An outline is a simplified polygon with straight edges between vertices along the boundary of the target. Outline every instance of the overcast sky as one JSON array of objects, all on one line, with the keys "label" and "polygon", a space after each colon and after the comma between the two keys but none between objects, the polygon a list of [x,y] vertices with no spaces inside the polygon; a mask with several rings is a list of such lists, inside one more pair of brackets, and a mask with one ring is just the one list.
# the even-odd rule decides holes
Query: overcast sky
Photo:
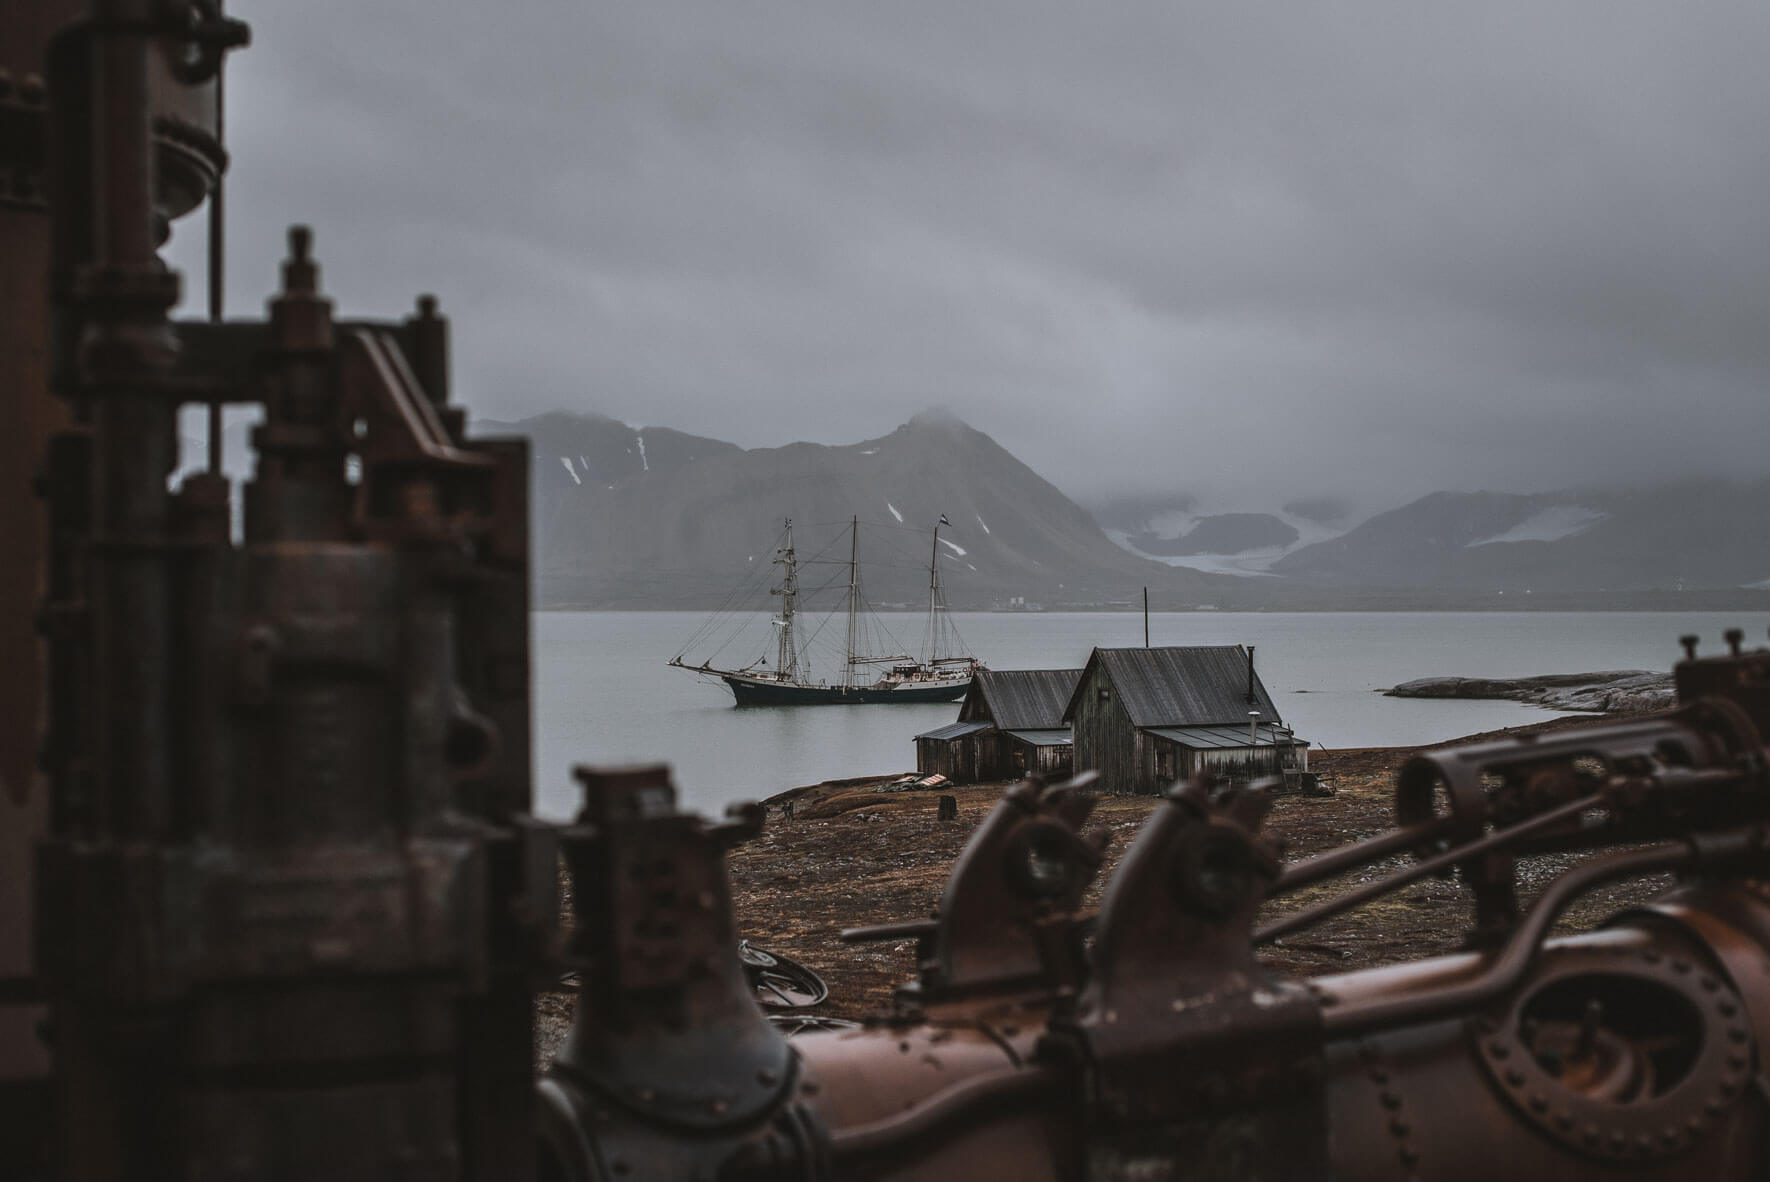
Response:
[{"label": "overcast sky", "polygon": [[[1343,495],[1376,510],[1437,488],[1527,490],[1710,470],[1763,475],[1770,438],[1770,4],[1645,2],[1214,4],[938,0],[444,3],[433,0],[229,0],[256,38],[229,66],[229,309],[255,315],[273,283],[286,222],[312,223],[325,286],[349,314],[402,314],[417,290],[435,291],[454,320],[456,387],[477,417],[509,418],[564,407],[760,445],[875,437],[930,405],[951,409],[1085,502],[1120,493],[1190,490],[1227,507],[1267,507],[1293,496]],[[201,225],[190,221],[172,252],[200,309]]]}]

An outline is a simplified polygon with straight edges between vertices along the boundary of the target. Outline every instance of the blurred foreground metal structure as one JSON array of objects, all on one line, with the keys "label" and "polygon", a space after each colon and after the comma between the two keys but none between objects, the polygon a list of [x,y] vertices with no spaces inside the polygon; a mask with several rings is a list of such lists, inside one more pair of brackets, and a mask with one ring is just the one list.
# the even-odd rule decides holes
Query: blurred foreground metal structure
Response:
[{"label": "blurred foreground metal structure", "polygon": [[[1680,664],[1676,713],[1426,754],[1400,773],[1395,832],[1287,867],[1263,825],[1267,795],[1192,782],[1171,792],[1134,841],[1093,912],[1082,903],[1101,863],[1087,782],[1016,785],[972,837],[932,918],[847,933],[851,941],[916,939],[920,969],[890,1016],[857,1028],[787,1037],[760,1013],[738,952],[723,855],[762,825],[754,805],[715,825],[679,812],[664,769],[580,770],[584,809],[567,827],[530,819],[526,453],[520,441],[470,441],[448,400],[447,329],[432,300],[397,322],[338,321],[321,293],[309,233],[297,229],[266,322],[173,323],[178,284],[155,254],[172,221],[214,191],[225,161],[216,133],[219,58],[246,33],[211,3],[102,0],[9,11],[0,32],[0,243],[4,243],[4,394],[14,419],[0,476],[38,473],[39,504],[10,488],[3,618],[8,712],[0,725],[7,812],[0,1015],[0,1174],[22,1178],[828,1179],[1747,1179],[1770,1170],[1770,1101],[1760,1052],[1770,1034],[1770,653],[1742,649]],[[1330,979],[1281,981],[1259,967],[1255,948],[1427,874],[1456,874],[1473,894],[1466,953]],[[239,534],[217,460],[171,487],[179,406],[262,406]],[[1679,884],[1659,901],[1583,936],[1547,938],[1567,905],[1614,881],[1669,872]],[[531,991],[564,971],[582,982],[574,1029],[551,1069],[533,1077]],[[1527,903],[1516,888],[1520,860],[1577,855]],[[559,858],[575,882],[575,925],[554,934]],[[1261,926],[1265,901],[1301,890],[1309,906]],[[1320,884],[1356,871],[1363,883],[1334,895]]]}]

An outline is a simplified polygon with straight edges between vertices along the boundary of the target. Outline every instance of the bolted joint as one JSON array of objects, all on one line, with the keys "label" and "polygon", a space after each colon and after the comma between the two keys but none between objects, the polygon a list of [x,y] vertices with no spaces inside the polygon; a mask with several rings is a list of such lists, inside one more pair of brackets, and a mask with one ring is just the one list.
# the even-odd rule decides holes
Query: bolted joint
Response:
[{"label": "bolted joint", "polygon": [[96,317],[138,318],[161,317],[179,301],[180,281],[178,275],[157,263],[131,265],[109,263],[84,265],[77,270],[73,287],[73,297],[83,312]]},{"label": "bolted joint", "polygon": [[312,233],[310,228],[297,224],[288,230],[289,256],[282,265],[282,291],[270,304],[271,340],[275,349],[286,352],[317,352],[332,350],[334,342],[331,302],[318,294],[318,265],[311,258]]},{"label": "bolted joint", "polygon": [[176,358],[177,342],[166,313],[179,300],[179,276],[155,264],[132,266],[107,264],[79,268],[72,291],[85,323],[77,350],[77,373],[90,392],[94,386],[111,392],[156,393],[153,377],[169,371]]}]

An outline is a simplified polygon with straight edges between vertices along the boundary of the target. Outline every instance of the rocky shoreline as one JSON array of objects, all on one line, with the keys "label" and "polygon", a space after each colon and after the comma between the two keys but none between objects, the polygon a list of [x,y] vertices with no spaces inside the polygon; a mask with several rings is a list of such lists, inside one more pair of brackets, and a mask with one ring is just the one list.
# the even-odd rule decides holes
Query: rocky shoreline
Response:
[{"label": "rocky shoreline", "polygon": [[1552,709],[1590,713],[1635,714],[1669,708],[1676,703],[1672,675],[1638,670],[1599,672],[1545,675],[1510,679],[1440,677],[1412,680],[1383,691],[1385,696],[1409,698],[1512,700]]}]

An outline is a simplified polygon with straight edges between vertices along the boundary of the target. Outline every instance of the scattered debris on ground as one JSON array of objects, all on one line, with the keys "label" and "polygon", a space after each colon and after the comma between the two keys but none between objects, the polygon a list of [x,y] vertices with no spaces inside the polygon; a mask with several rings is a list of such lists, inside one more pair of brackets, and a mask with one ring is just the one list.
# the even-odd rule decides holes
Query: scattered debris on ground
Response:
[{"label": "scattered debris on ground", "polygon": [[[953,864],[976,826],[994,806],[1006,784],[916,786],[895,775],[796,788],[767,800],[768,824],[760,837],[732,851],[729,861],[739,935],[755,945],[794,959],[827,982],[830,995],[817,1014],[851,1019],[888,1008],[894,987],[914,976],[914,939],[848,946],[837,939],[842,928],[924,919],[933,913]],[[1304,977],[1334,974],[1454,951],[1471,913],[1467,892],[1453,879],[1427,878],[1263,950],[1260,960],[1279,975]],[[1312,751],[1311,766],[1333,790],[1331,797],[1285,796],[1276,800],[1267,826],[1285,837],[1289,861],[1383,833],[1393,825],[1393,776],[1414,748]],[[1111,835],[1107,858],[1085,904],[1098,905],[1101,889],[1158,797],[1102,797],[1085,829]],[[1588,927],[1665,889],[1664,880],[1646,880],[1597,891],[1572,909],[1562,928]],[[1298,892],[1269,907],[1263,921],[1404,865],[1399,857]],[[549,1053],[569,1023],[570,995],[549,993],[538,1001],[538,1049]],[[1575,859],[1555,857],[1519,875],[1522,902]],[[941,796],[956,800],[956,820],[938,820]],[[1583,720],[1551,721],[1528,730],[1559,729]]]}]

